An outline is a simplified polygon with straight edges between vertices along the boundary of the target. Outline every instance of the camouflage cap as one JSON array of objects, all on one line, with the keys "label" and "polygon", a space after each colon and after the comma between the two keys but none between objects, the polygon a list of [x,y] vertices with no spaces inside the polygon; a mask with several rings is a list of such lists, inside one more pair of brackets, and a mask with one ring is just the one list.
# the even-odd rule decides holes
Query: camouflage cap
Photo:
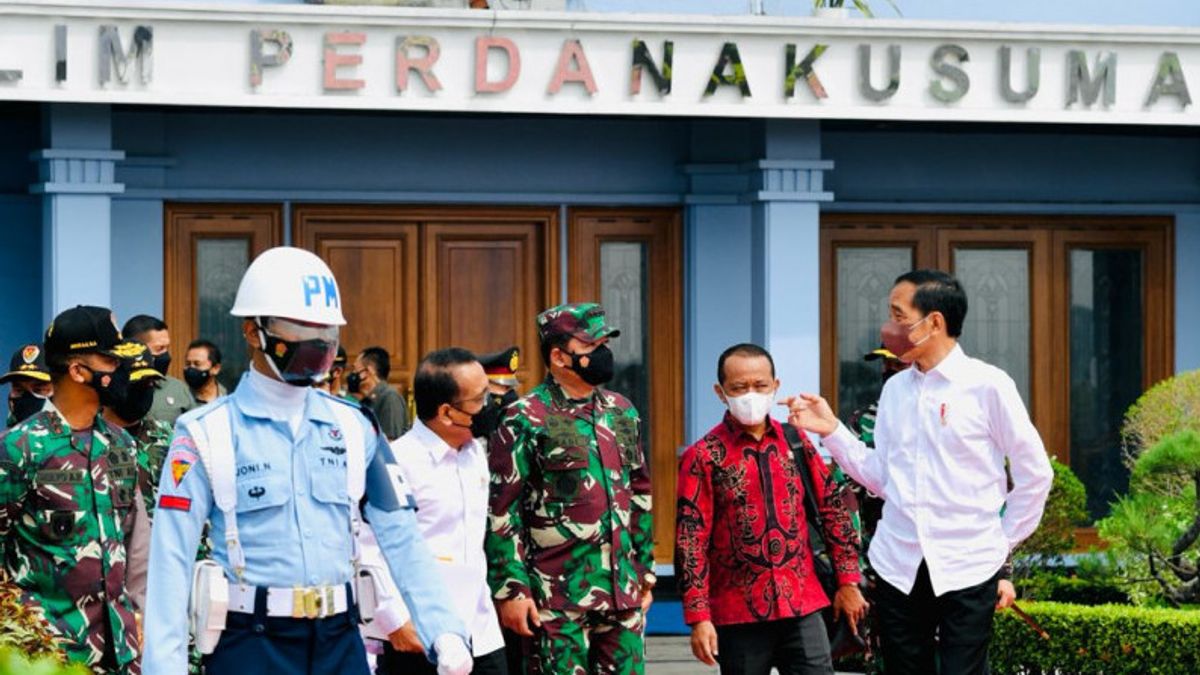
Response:
[{"label": "camouflage cap", "polygon": [[557,337],[571,337],[590,343],[609,337],[618,337],[621,331],[608,325],[603,307],[596,303],[571,303],[557,306],[543,311],[537,318],[540,341],[544,343],[548,340]]}]

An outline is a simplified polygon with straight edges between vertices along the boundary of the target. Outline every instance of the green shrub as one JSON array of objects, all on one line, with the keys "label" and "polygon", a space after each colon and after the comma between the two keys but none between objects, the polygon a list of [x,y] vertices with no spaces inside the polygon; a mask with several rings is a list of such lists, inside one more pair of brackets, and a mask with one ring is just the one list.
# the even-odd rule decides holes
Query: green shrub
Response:
[{"label": "green shrub", "polygon": [[1128,604],[1130,600],[1128,593],[1115,578],[1094,577],[1051,571],[1039,570],[1020,580],[1017,589],[1022,601],[1027,600],[1049,601],[1091,606],[1111,604]]},{"label": "green shrub", "polygon": [[12,648],[0,648],[0,675],[90,675],[91,671],[79,664],[64,665],[57,658],[50,656],[31,659],[21,652]]},{"label": "green shrub", "polygon": [[1051,490],[1047,499],[1044,514],[1037,530],[1016,549],[1014,563],[1018,577],[1025,576],[1034,569],[1053,559],[1058,559],[1075,548],[1075,528],[1088,524],[1087,501],[1085,487],[1068,466],[1050,458],[1054,474]]},{"label": "green shrub", "polygon": [[997,675],[1104,674],[1109,675],[1194,675],[1200,672],[1200,612],[1115,605],[1091,607],[1045,602],[1029,602],[1021,605],[1050,636],[1050,640],[1042,640],[1012,611],[997,613],[990,652],[991,670]]}]

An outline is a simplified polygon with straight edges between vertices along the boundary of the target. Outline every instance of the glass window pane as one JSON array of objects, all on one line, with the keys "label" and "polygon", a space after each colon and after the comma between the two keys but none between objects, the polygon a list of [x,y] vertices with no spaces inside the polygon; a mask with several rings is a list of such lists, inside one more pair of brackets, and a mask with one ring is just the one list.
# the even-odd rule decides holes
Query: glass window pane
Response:
[{"label": "glass window pane", "polygon": [[1089,512],[1094,519],[1108,515],[1110,502],[1128,487],[1128,472],[1122,461],[1119,434],[1125,412],[1142,392],[1143,376],[1142,271],[1143,263],[1140,251],[1112,249],[1073,249],[1070,253],[1070,465],[1086,486]]},{"label": "glass window pane", "polygon": [[649,374],[646,365],[648,350],[648,318],[647,305],[648,293],[647,246],[640,242],[601,242],[600,247],[600,274],[601,296],[599,300],[605,309],[608,321],[621,330],[620,336],[608,343],[614,353],[615,373],[611,388],[629,398],[641,414],[643,422],[643,440],[645,452],[650,453],[649,413],[650,407]]},{"label": "glass window pane", "polygon": [[221,349],[223,364],[217,380],[231,392],[247,367],[246,345],[241,330],[241,319],[230,315],[240,280],[250,261],[250,241],[246,238],[203,238],[197,240],[195,262],[199,333],[194,336],[180,336],[188,339],[203,338],[211,341]]},{"label": "glass window pane", "polygon": [[968,310],[961,339],[964,351],[969,355],[999,367],[1012,377],[1026,405],[1030,403],[1030,284],[1028,251],[1024,249],[985,249],[963,248],[954,250],[954,270],[968,297]]},{"label": "glass window pane", "polygon": [[837,275],[836,298],[837,305],[838,413],[842,419],[848,420],[853,412],[876,401],[882,386],[880,361],[864,362],[862,356],[880,345],[880,327],[888,320],[888,297],[897,276],[911,270],[913,265],[913,248],[906,246],[893,247],[842,247],[837,250]]}]

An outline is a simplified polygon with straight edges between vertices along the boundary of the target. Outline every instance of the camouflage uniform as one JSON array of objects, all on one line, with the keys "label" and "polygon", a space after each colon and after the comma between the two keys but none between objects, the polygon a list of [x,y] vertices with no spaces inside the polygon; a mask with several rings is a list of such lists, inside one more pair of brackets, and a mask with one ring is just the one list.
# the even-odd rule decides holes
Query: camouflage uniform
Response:
[{"label": "camouflage uniform", "polygon": [[[561,675],[588,673],[644,673],[643,620],[640,604],[642,587],[654,583],[650,480],[641,442],[642,423],[635,407],[622,395],[598,388],[587,399],[571,400],[552,376],[508,408],[499,431],[490,440],[491,493],[489,531],[484,544],[490,561],[489,580],[495,599],[533,598],[540,612],[542,625],[531,645],[529,672]],[[571,305],[544,312],[538,319],[544,333],[560,318],[582,323],[593,340],[616,333],[603,326],[603,312],[596,305]]]},{"label": "camouflage uniform", "polygon": [[126,590],[126,543],[133,527],[137,489],[137,460],[133,439],[121,429],[109,425],[97,414],[89,441],[83,445],[56,408],[38,413],[0,437],[0,545],[3,551],[3,568],[20,590],[23,603],[41,610],[60,639],[69,658],[96,667],[102,662],[111,630],[113,642],[110,646],[120,673],[140,673],[138,636],[133,603]]},{"label": "camouflage uniform", "polygon": [[158,490],[158,481],[162,471],[163,461],[173,436],[173,428],[169,423],[148,417],[142,420],[133,436],[137,449],[137,461],[139,472],[138,481],[146,507],[147,514],[152,517]]}]

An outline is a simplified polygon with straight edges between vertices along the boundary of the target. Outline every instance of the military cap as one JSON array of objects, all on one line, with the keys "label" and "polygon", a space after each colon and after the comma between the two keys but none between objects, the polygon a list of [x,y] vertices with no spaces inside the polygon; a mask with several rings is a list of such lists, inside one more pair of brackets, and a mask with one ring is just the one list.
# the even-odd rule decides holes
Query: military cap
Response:
[{"label": "military cap", "polygon": [[882,345],[877,349],[873,350],[863,356],[863,361],[873,361],[882,359],[899,361],[898,357]]},{"label": "military cap", "polygon": [[345,368],[347,364],[347,354],[343,346],[339,345],[337,349],[335,358],[332,365],[333,368]]},{"label": "military cap", "polygon": [[490,381],[507,386],[515,386],[519,384],[516,374],[519,364],[519,356],[520,352],[518,346],[512,346],[507,349],[492,353],[479,356],[478,360],[483,367]]},{"label": "military cap", "polygon": [[132,340],[124,340],[114,348],[114,353],[123,361],[122,365],[128,368],[130,372],[130,383],[136,383],[148,378],[155,379],[160,379],[164,377],[152,364],[153,358],[145,344]]},{"label": "military cap", "polygon": [[49,361],[75,354],[98,353],[121,358],[114,350],[121,341],[121,336],[110,309],[101,307],[80,305],[64,311],[55,317],[46,331],[43,348]]},{"label": "military cap", "polygon": [[598,303],[571,303],[557,306],[544,311],[536,317],[541,343],[557,337],[573,337],[587,343],[592,343],[607,337],[618,337],[621,331],[608,325],[603,308]]},{"label": "military cap", "polygon": [[19,378],[27,378],[45,382],[49,382],[51,377],[47,367],[43,351],[39,344],[28,344],[16,349],[10,361],[9,371],[0,377],[0,384],[5,384]]}]

